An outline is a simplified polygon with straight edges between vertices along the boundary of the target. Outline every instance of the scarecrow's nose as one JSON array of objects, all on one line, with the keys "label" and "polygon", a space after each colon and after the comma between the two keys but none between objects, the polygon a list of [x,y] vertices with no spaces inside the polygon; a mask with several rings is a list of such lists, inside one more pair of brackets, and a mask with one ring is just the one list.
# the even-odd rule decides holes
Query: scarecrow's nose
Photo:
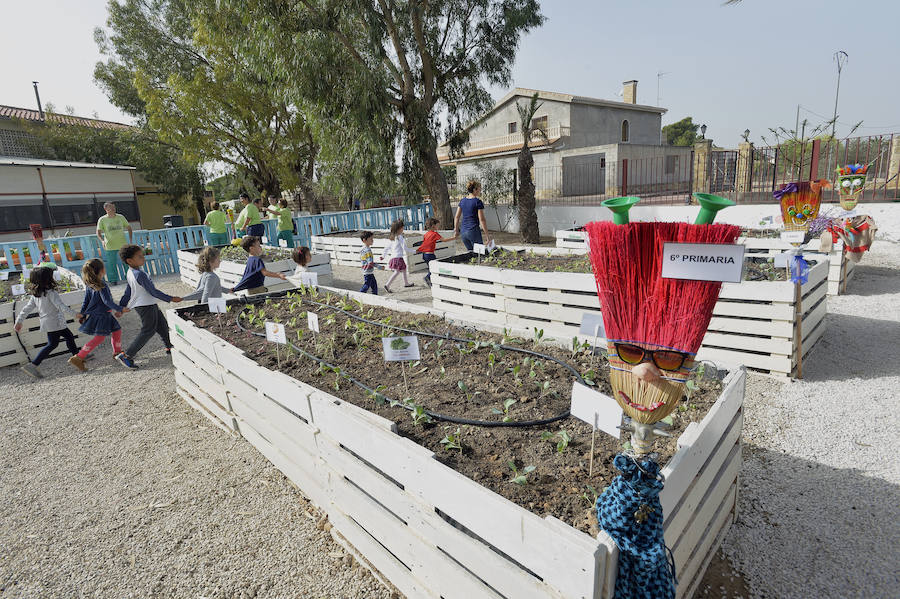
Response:
[{"label": "scarecrow's nose", "polygon": [[661,372],[655,365],[649,362],[645,362],[640,364],[639,364],[632,369],[632,373],[640,380],[649,383],[654,382],[661,378]]}]

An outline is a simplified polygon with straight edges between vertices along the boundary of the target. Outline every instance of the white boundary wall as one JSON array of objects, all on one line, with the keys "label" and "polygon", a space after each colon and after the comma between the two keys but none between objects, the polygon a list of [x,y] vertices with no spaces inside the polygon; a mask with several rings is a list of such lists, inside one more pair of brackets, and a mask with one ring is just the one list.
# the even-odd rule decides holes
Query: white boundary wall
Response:
[{"label": "white boundary wall", "polygon": [[[610,537],[603,532],[595,539],[550,516],[541,518],[438,462],[432,452],[397,434],[395,424],[319,389],[260,366],[240,350],[180,317],[175,309],[168,311],[178,394],[221,429],[244,436],[329,516],[335,537],[377,573],[395,585],[407,598],[607,599],[613,596],[618,552]],[[678,450],[663,470],[667,482],[661,496],[666,542],[673,552],[679,581],[678,599],[691,597],[737,513],[745,371],[738,367],[725,376],[723,393],[700,423],[691,423],[678,440]],[[347,292],[364,303],[419,313],[443,313],[378,297]],[[483,330],[500,330],[497,326],[486,323],[459,322]]]},{"label": "white boundary wall", "polygon": [[[17,334],[14,329],[14,322],[29,298],[27,294],[0,305],[0,367],[12,365],[24,364],[34,357],[47,342],[46,333],[41,330],[37,312],[33,313],[24,320],[22,331]],[[60,294],[63,302],[77,312],[81,309],[84,296],[84,284],[80,276],[59,266],[60,275],[76,284],[77,290]],[[86,336],[78,330],[79,323],[71,318],[67,318],[67,326],[73,333],[79,345],[86,341]],[[69,353],[65,343],[61,343],[55,352],[50,355],[55,356]]]}]

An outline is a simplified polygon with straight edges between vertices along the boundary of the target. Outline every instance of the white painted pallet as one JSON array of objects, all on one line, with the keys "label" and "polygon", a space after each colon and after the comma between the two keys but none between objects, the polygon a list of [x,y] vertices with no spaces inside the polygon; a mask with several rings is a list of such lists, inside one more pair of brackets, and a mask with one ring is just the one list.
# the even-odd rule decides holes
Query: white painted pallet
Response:
[{"label": "white painted pallet", "polygon": [[[804,255],[809,256],[811,252],[816,255],[826,257],[829,264],[827,295],[838,295],[845,294],[849,282],[855,274],[856,263],[849,260],[842,241],[834,243],[832,251],[827,254],[818,252],[819,240],[815,239],[804,247]],[[746,255],[758,255],[771,256],[782,253],[792,248],[791,244],[778,238],[742,237],[737,241],[746,247]]]},{"label": "white painted pallet", "polygon": [[[201,275],[196,266],[198,252],[190,250],[177,250],[181,281],[193,287],[197,286]],[[327,253],[312,253],[308,269],[318,274],[318,281],[320,285],[329,286],[333,284],[333,278],[330,257]],[[241,280],[246,264],[223,260],[216,272],[220,278],[223,288],[231,288]],[[267,262],[265,269],[289,276],[293,275],[297,265],[291,258]],[[296,287],[295,282],[266,277],[264,285],[271,291],[278,291]]]},{"label": "white painted pallet", "polygon": [[[793,376],[797,371],[801,350],[804,357],[823,333],[826,301],[828,262],[821,258],[811,268],[808,282],[802,286],[802,302],[797,302],[795,285],[789,282],[747,281],[737,284],[724,284],[714,311],[712,320],[699,353],[700,358],[728,364],[739,364],[780,375]],[[583,313],[601,313],[594,276],[588,273],[538,272],[503,269],[487,266],[436,261],[431,263],[433,307],[444,311],[512,327],[543,329],[546,334],[572,337],[577,336]]]},{"label": "white painted pallet", "polygon": [[[17,334],[14,329],[15,320],[29,299],[29,295],[23,295],[12,301],[0,304],[0,367],[24,364],[34,358],[47,341],[46,333],[41,330],[37,311],[28,316],[23,323],[22,331]],[[72,272],[60,267],[58,270],[61,276],[74,283],[79,289],[60,294],[62,301],[76,312],[80,310],[84,296],[84,284],[80,277]],[[86,336],[78,331],[79,323],[71,318],[67,318],[67,325],[74,335],[79,345],[86,341]],[[52,356],[68,354],[68,348],[62,341]]]},{"label": "white painted pallet", "polygon": [[[328,514],[336,537],[409,598],[607,599],[613,596],[617,558],[616,546],[604,532],[595,539],[552,517],[539,517],[438,462],[430,451],[397,434],[396,424],[307,384],[261,367],[238,349],[185,320],[173,308],[167,316],[180,357],[174,360],[181,381],[203,368],[211,381],[208,396],[224,411],[223,430],[232,419],[238,431]],[[665,513],[665,536],[675,555],[679,580],[678,599],[689,597],[702,577],[710,558],[735,518],[745,374],[739,367],[726,376],[723,393],[702,422],[690,424],[679,440],[679,449],[664,469],[668,481],[661,498]],[[369,304],[445,317],[452,322],[495,332],[503,328],[497,323],[464,321],[453,315],[376,296],[347,292],[349,296]],[[221,397],[220,380],[228,406],[213,396]],[[529,331],[517,330],[512,334],[529,335]]]},{"label": "white painted pallet", "polygon": [[[345,266],[360,267],[359,253],[363,246],[359,238],[333,234],[312,237],[310,242],[312,251],[329,253],[335,264]],[[384,237],[390,232],[384,230],[372,230],[376,236],[371,247],[375,263],[386,267],[389,261],[381,257],[390,241]],[[417,252],[406,256],[407,268],[408,272],[425,272],[427,268],[421,253]],[[435,247],[435,255],[439,259],[456,255],[455,242],[438,242]],[[414,243],[422,241],[421,232],[413,232],[404,234],[408,246],[412,247]],[[441,231],[442,236],[449,237],[453,235],[452,231]]]},{"label": "white painted pallet", "polygon": [[555,234],[556,238],[556,248],[566,248],[587,250],[587,235],[585,231],[573,229],[567,229],[565,230],[557,230]]}]

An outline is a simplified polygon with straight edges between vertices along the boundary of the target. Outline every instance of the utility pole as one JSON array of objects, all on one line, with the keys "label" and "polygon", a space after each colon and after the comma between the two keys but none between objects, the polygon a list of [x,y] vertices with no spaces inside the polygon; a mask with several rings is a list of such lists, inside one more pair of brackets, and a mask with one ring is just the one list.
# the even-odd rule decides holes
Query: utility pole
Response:
[{"label": "utility pole", "polygon": [[833,117],[832,132],[832,139],[835,139],[836,120],[837,116],[839,94],[841,73],[843,66],[848,59],[848,55],[844,50],[839,50],[833,54],[834,59],[837,64],[837,80],[835,102]]},{"label": "utility pole", "polygon": [[796,137],[796,135],[799,130],[799,122],[800,110],[801,106],[799,104],[797,105],[796,118],[794,134]]},{"label": "utility pole", "polygon": [[[661,99],[660,92],[660,81],[663,76],[670,73],[668,72],[657,71],[657,106],[659,108]],[[659,144],[663,146],[663,140],[662,125],[660,128]]]}]

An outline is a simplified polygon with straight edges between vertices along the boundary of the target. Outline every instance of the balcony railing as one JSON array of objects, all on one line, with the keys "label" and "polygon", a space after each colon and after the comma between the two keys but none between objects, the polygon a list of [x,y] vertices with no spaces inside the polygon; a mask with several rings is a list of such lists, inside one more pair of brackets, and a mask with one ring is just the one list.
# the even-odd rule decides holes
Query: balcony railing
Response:
[{"label": "balcony railing", "polygon": [[[503,136],[470,140],[464,149],[465,155],[476,153],[485,153],[490,150],[499,151],[504,148],[512,149],[522,145],[522,136],[520,132]],[[570,126],[556,125],[546,129],[546,139],[537,131],[532,132],[529,147],[541,147],[553,142],[562,137],[570,135]],[[443,159],[449,156],[449,148],[445,144],[438,148],[439,158]]]}]

